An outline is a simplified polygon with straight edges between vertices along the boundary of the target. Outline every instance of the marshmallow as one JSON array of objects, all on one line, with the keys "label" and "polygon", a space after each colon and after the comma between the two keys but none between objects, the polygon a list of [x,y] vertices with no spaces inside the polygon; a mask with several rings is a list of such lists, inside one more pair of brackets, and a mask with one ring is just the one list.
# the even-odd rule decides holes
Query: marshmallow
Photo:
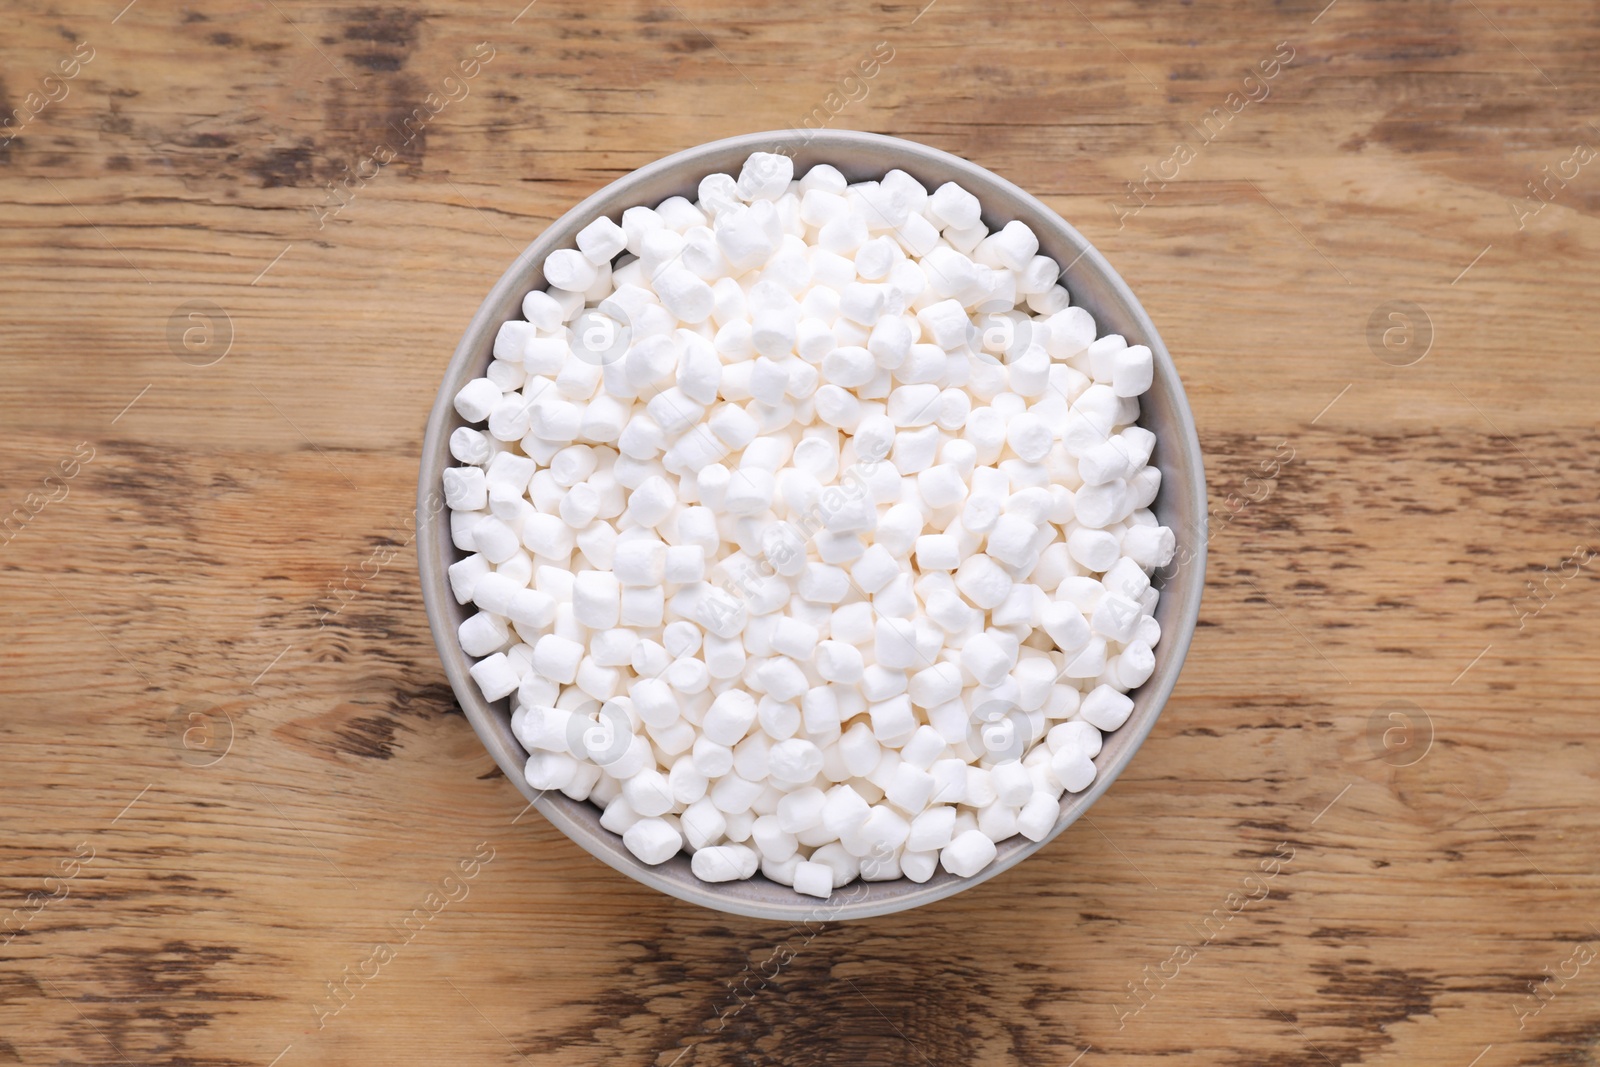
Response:
[{"label": "marshmallow", "polygon": [[928,708],[943,704],[959,696],[962,688],[962,675],[959,667],[950,663],[939,663],[913,674],[909,682],[908,693],[910,701],[919,707]]},{"label": "marshmallow", "polygon": [[684,841],[678,830],[662,818],[644,818],[634,823],[623,834],[623,843],[634,856],[647,865],[659,865],[679,852]]},{"label": "marshmallow", "polygon": [[1124,533],[1122,544],[1127,557],[1143,568],[1150,569],[1166,566],[1171,560],[1175,552],[1175,539],[1171,530],[1163,526],[1133,526]]},{"label": "marshmallow", "polygon": [[575,680],[579,664],[584,654],[584,646],[578,642],[552,634],[546,634],[534,646],[532,670],[540,676],[561,684],[570,684]]},{"label": "marshmallow", "polygon": [[977,197],[952,182],[947,182],[934,191],[929,197],[928,212],[945,227],[960,230],[969,229],[979,224],[981,207]]},{"label": "marshmallow", "polygon": [[970,877],[992,862],[997,853],[995,842],[975,828],[964,832],[955,837],[940,852],[940,865],[948,872],[959,877]]},{"label": "marshmallow", "polygon": [[1131,714],[1134,705],[1132,699],[1108,685],[1099,685],[1083,698],[1079,711],[1080,718],[1103,731],[1117,730]]},{"label": "marshmallow", "polygon": [[1040,417],[1031,413],[1025,413],[1012,418],[1006,430],[1006,441],[1018,457],[1029,463],[1039,463],[1047,455],[1054,441],[1054,436],[1048,424]]},{"label": "marshmallow", "polygon": [[747,158],[739,174],[736,185],[738,196],[747,201],[762,200],[776,200],[788,191],[794,170],[793,159],[782,154],[757,152]]},{"label": "marshmallow", "polygon": [[819,641],[816,651],[815,669],[825,681],[852,684],[861,681],[864,664],[861,652],[855,646],[834,640]]},{"label": "marshmallow", "polygon": [[913,553],[916,564],[922,571],[954,571],[959,567],[961,560],[961,552],[955,536],[946,534],[929,534],[916,537]]},{"label": "marshmallow", "polygon": [[443,474],[446,505],[456,511],[473,511],[483,509],[488,503],[487,483],[484,470],[474,465],[446,469]]},{"label": "marshmallow", "polygon": [[1122,688],[1129,690],[1135,689],[1144,684],[1153,673],[1155,665],[1154,653],[1149,644],[1141,640],[1136,640],[1127,644],[1115,658],[1115,670],[1117,681]]},{"label": "marshmallow", "polygon": [[627,241],[625,230],[607,217],[601,216],[581,229],[576,236],[576,244],[585,257],[596,266],[610,262],[625,249]]},{"label": "marshmallow", "polygon": [[754,698],[742,690],[730,689],[718,696],[707,711],[701,725],[704,736],[715,743],[725,746],[731,746],[743,738],[755,721],[757,705]]},{"label": "marshmallow", "polygon": [[753,876],[759,864],[759,857],[755,850],[740,844],[729,844],[702,848],[695,852],[691,861],[691,869],[696,878],[706,882],[717,882],[747,879]]},{"label": "marshmallow", "polygon": [[816,603],[836,604],[842,601],[849,589],[849,574],[840,568],[823,564],[808,564],[800,578],[796,591],[802,599]]},{"label": "marshmallow", "polygon": [[834,874],[832,868],[822,863],[806,861],[797,865],[794,871],[793,886],[796,892],[824,899],[829,897],[834,887]]},{"label": "marshmallow", "polygon": [[1013,660],[989,633],[978,633],[963,644],[960,654],[961,665],[983,686],[993,687],[1000,684],[1011,668]]},{"label": "marshmallow", "polygon": [[485,699],[492,702],[506,697],[518,688],[520,678],[505,653],[495,652],[473,665],[468,671],[478,685]]},{"label": "marshmallow", "polygon": [[949,350],[965,343],[971,326],[965,310],[956,299],[947,299],[930,305],[917,312],[917,317],[922,326],[924,334],[938,347]]},{"label": "marshmallow", "polygon": [[668,547],[660,541],[652,539],[637,539],[619,544],[615,549],[611,568],[618,582],[626,586],[657,586],[664,580]]},{"label": "marshmallow", "polygon": [[1079,527],[1068,536],[1066,544],[1072,559],[1090,571],[1103,572],[1110,570],[1119,560],[1120,545],[1116,536],[1106,531]]},{"label": "marshmallow", "polygon": [[859,388],[871,382],[879,369],[869,349],[857,346],[841,346],[834,349],[822,358],[821,373],[830,385],[843,389]]},{"label": "marshmallow", "polygon": [[1062,652],[1074,652],[1085,647],[1090,639],[1090,626],[1080,610],[1074,604],[1057,601],[1047,606],[1044,611],[1042,625],[1046,632]]},{"label": "marshmallow", "polygon": [[590,288],[598,278],[597,265],[578,250],[562,249],[551,253],[543,263],[543,273],[546,281],[555,288],[581,293]]},{"label": "marshmallow", "polygon": [[765,263],[778,248],[782,237],[782,224],[772,200],[758,200],[746,208],[735,208],[717,215],[714,225],[716,246],[736,272],[742,272]]},{"label": "marshmallow", "polygon": [[478,423],[485,422],[491,413],[502,401],[504,394],[494,382],[485,377],[471,380],[457,392],[453,402],[456,410],[464,420],[470,423]]},{"label": "marshmallow", "polygon": [[976,607],[985,610],[998,608],[1013,591],[1013,579],[990,555],[978,554],[967,557],[957,569],[954,578],[956,588]]}]

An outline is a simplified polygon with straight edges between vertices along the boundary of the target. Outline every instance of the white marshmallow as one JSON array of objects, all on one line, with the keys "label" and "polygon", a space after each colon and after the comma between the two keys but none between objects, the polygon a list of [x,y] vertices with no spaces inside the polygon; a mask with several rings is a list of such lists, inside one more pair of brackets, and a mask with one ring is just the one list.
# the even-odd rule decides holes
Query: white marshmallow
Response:
[{"label": "white marshmallow", "polygon": [[956,538],[947,534],[926,534],[917,537],[914,546],[914,558],[917,566],[924,571],[954,571],[959,567],[961,560],[961,552]]},{"label": "white marshmallow", "polygon": [[830,896],[834,887],[834,874],[832,868],[822,863],[811,861],[805,861],[796,866],[793,878],[793,886],[796,892],[824,899]]},{"label": "white marshmallow", "polygon": [[864,664],[860,649],[840,641],[827,640],[819,642],[816,651],[815,668],[823,680],[850,685],[861,681]]},{"label": "white marshmallow", "polygon": [[981,205],[976,196],[952,182],[947,182],[934,191],[929,198],[928,211],[945,226],[959,230],[967,230],[979,224]]},{"label": "white marshmallow", "polygon": [[776,200],[788,191],[794,170],[794,165],[791,157],[775,153],[756,152],[751,154],[744,163],[737,180],[737,193],[745,201]]},{"label": "white marshmallow", "polygon": [[997,853],[995,842],[976,829],[962,832],[940,851],[940,863],[946,871],[959,877],[969,877],[977,873],[993,861]]},{"label": "white marshmallow", "polygon": [[578,642],[552,634],[546,634],[535,644],[532,669],[540,676],[562,684],[570,684],[575,680],[579,664],[584,654],[584,646]]},{"label": "white marshmallow", "polygon": [[956,299],[947,299],[928,306],[918,311],[917,317],[923,328],[924,333],[936,345],[943,349],[952,349],[966,342],[971,324],[962,305]]},{"label": "white marshmallow", "polygon": [[1129,558],[1142,567],[1152,569],[1167,566],[1175,553],[1175,539],[1171,530],[1166,527],[1133,526],[1124,533],[1122,547]]},{"label": "white marshmallow", "polygon": [[496,652],[475,663],[468,671],[478,685],[485,699],[492,702],[506,697],[518,688],[521,679],[505,653]]},{"label": "white marshmallow", "polygon": [[1100,685],[1085,696],[1080,707],[1079,714],[1083,720],[1103,731],[1116,730],[1124,723],[1133,710],[1134,704],[1130,698],[1107,685]]},{"label": "white marshmallow", "polygon": [[495,383],[486,378],[478,378],[470,381],[457,392],[453,402],[456,410],[464,420],[470,423],[478,423],[485,422],[495,407],[499,405],[505,395]]},{"label": "white marshmallow", "polygon": [[576,242],[583,255],[595,266],[608,263],[626,248],[627,238],[625,231],[608,217],[601,216],[581,229],[576,236]]},{"label": "white marshmallow", "polygon": [[448,468],[442,473],[446,505],[456,511],[475,511],[484,508],[488,501],[487,484],[484,469],[473,466]]},{"label": "white marshmallow", "polygon": [[678,830],[662,818],[644,818],[632,824],[623,834],[623,843],[634,856],[647,865],[657,865],[677,854],[682,847],[683,839]]},{"label": "white marshmallow", "polygon": [[568,291],[581,293],[590,288],[598,278],[597,265],[578,250],[563,249],[551,253],[544,262],[543,273],[548,284]]},{"label": "white marshmallow", "polygon": [[759,864],[759,857],[755,850],[740,844],[729,844],[702,848],[695,852],[691,860],[691,868],[696,878],[706,882],[718,882],[747,879],[753,876]]},{"label": "white marshmallow", "polygon": [[1042,627],[1062,652],[1075,652],[1087,646],[1091,636],[1089,624],[1077,606],[1066,602],[1056,601],[1047,606],[1044,611]]}]

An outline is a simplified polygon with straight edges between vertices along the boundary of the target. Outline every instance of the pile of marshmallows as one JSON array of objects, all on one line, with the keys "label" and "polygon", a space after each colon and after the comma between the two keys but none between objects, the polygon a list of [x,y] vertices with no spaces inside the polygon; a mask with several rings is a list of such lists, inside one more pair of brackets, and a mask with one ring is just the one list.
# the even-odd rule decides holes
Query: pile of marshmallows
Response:
[{"label": "pile of marshmallows", "polygon": [[527,294],[523,320],[502,325],[488,370],[454,397],[465,426],[454,431],[444,484],[455,544],[468,555],[448,569],[456,599],[477,608],[458,631],[485,699],[511,698],[530,785],[602,806],[602,821],[646,865],[689,851],[693,874],[708,882],[764,876],[819,898],[849,881],[977,874],[1013,834],[1041,841],[1055,826],[1061,794],[1089,787],[1104,733],[1122,726],[1134,704],[1126,694],[1151,676],[1159,631],[1149,573],[1172,559],[1175,538],[1148,510],[1160,484],[1136,398],[1152,385],[1152,351],[1106,335],[1057,282],[1060,269],[1021,221],[988,233],[975,196],[951,182],[931,192],[901,170],[855,185],[825,164],[796,181],[787,156],[755,153],[738,176],[707,176],[694,203],[682,196],[594,221],[543,264],[549,289]]}]

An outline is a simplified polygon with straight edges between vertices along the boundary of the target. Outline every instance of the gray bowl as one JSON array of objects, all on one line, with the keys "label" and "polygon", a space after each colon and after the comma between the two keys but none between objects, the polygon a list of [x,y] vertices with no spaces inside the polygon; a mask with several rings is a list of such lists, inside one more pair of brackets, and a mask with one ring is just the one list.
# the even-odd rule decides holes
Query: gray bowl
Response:
[{"label": "gray bowl", "polygon": [[484,373],[500,323],[520,316],[521,298],[532,289],[545,287],[541,266],[550,251],[574,247],[577,231],[600,214],[619,220],[624,209],[682,195],[694,201],[701,178],[717,171],[737,174],[744,159],[753,151],[781,151],[794,157],[797,176],[814,164],[831,163],[851,181],[873,179],[899,167],[931,189],[953,180],[979,197],[990,230],[1018,218],[1035,230],[1043,253],[1068,266],[1063,280],[1075,303],[1092,313],[1100,333],[1115,332],[1152,348],[1155,359],[1154,385],[1141,400],[1141,423],[1159,436],[1152,461],[1162,472],[1162,487],[1152,509],[1178,535],[1178,558],[1156,582],[1162,592],[1156,615],[1162,630],[1152,677],[1132,694],[1136,705],[1126,724],[1106,737],[1091,789],[1063,797],[1059,819],[1046,842],[1063,832],[1108,789],[1152,728],[1177,679],[1195,627],[1202,593],[1206,546],[1206,495],[1200,450],[1191,414],[1173,362],[1149,318],[1126,284],[1085,238],[1041,202],[1004,179],[962,158],[909,141],[856,131],[787,131],[748,134],[705,144],[656,161],[603,188],[550,225],[506,271],[473,317],[444,374],[423,442],[418,498],[418,557],[427,616],[448,677],[465,714],[502,771],[547,819],[595,857],[640,882],[680,899],[724,912],[772,920],[847,919],[892,914],[950,896],[1006,871],[1044,846],[1018,836],[998,845],[998,858],[978,875],[962,879],[940,870],[923,885],[906,880],[850,884],[823,902],[763,878],[707,885],[693,877],[686,855],[652,867],[635,860],[618,835],[601,828],[595,805],[531,789],[522,775],[526,755],[511,731],[509,700],[486,702],[467,672],[472,662],[457,642],[457,628],[468,614],[450,592],[446,568],[463,555],[453,545],[440,491],[442,471],[452,463],[447,438],[462,422],[453,408],[453,396],[467,381]]}]

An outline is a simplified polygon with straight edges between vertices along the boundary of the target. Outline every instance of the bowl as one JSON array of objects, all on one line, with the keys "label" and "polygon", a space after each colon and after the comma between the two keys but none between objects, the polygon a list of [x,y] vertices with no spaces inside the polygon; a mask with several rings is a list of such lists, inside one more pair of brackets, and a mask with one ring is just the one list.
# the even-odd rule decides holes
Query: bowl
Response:
[{"label": "bowl", "polygon": [[[469,721],[501,769],[547,820],[598,859],[649,887],[713,910],[771,920],[855,919],[895,913],[951,896],[1013,868],[1071,825],[1109,788],[1151,730],[1176,682],[1196,624],[1204,577],[1207,499],[1200,450],[1191,413],[1171,357],[1134,294],[1098,251],[1048,207],[1013,184],[965,159],[907,140],[854,131],[788,131],[746,134],[705,144],[648,164],[598,191],[551,224],[508,268],[473,317],[443,376],[423,442],[418,497],[418,558],[427,616],[449,681]],[[1066,267],[1063,280],[1074,302],[1093,314],[1099,333],[1116,332],[1153,350],[1154,382],[1142,399],[1140,423],[1159,435],[1152,461],[1163,477],[1153,511],[1177,535],[1179,564],[1157,577],[1161,595],[1155,617],[1162,627],[1152,676],[1132,694],[1135,709],[1122,727],[1106,736],[1090,789],[1063,797],[1059,819],[1043,842],[1017,836],[998,845],[998,857],[979,874],[964,879],[940,870],[928,881],[853,882],[822,902],[758,875],[747,881],[706,884],[692,876],[688,857],[681,854],[658,866],[644,865],[624,848],[621,837],[599,826],[600,810],[589,802],[533,790],[523,779],[526,755],[511,730],[509,699],[486,702],[467,672],[472,662],[457,642],[457,629],[468,613],[451,594],[446,571],[463,553],[454,547],[440,489],[443,470],[454,463],[447,446],[450,433],[462,423],[451,402],[459,388],[485,372],[500,323],[521,316],[521,300],[530,290],[546,286],[540,269],[550,251],[575,247],[576,232],[600,214],[619,220],[624,209],[682,195],[694,201],[702,177],[720,171],[736,175],[747,155],[758,150],[792,155],[797,175],[819,162],[835,166],[851,181],[875,179],[898,167],[931,189],[952,180],[977,196],[991,231],[1019,218],[1037,233],[1041,251]]]}]

